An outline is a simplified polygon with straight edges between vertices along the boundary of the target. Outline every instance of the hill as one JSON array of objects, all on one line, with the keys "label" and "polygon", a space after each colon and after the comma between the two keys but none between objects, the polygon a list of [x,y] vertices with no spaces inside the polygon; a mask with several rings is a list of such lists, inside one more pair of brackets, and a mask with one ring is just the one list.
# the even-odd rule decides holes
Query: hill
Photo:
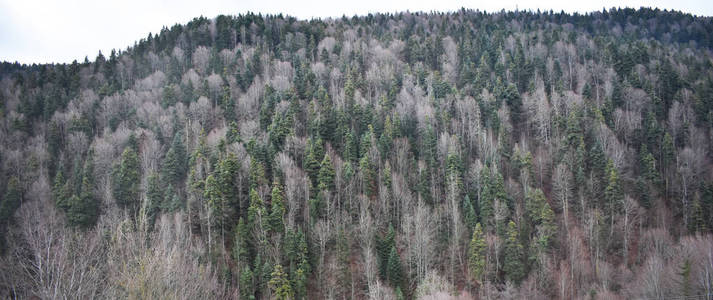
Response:
[{"label": "hill", "polygon": [[619,299],[710,298],[713,293],[713,57],[713,19],[670,11],[643,8],[606,10],[584,14],[521,11],[490,13],[464,9],[451,13],[404,13],[307,20],[277,14],[201,17],[148,36],[125,50],[70,64],[36,65],[0,63],[0,298],[313,299],[401,299],[442,298]]}]

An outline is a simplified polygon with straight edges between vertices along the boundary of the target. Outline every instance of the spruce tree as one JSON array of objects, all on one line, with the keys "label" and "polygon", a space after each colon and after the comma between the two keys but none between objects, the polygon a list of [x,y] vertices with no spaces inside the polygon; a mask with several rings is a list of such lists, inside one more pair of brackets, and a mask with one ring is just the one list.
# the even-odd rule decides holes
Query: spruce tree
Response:
[{"label": "spruce tree", "polygon": [[284,222],[283,220],[285,212],[285,206],[283,198],[283,194],[281,186],[279,182],[275,181],[273,184],[273,188],[271,194],[271,207],[269,219],[270,227],[271,231],[276,233],[280,233],[284,232]]},{"label": "spruce tree", "polygon": [[253,272],[249,266],[245,266],[241,272],[239,281],[240,287],[240,294],[242,299],[255,299],[254,291],[254,287]]},{"label": "spruce tree", "polygon": [[94,195],[94,189],[95,187],[93,169],[94,171],[92,154],[90,154],[84,166],[81,187],[79,194],[70,198],[69,203],[69,207],[67,211],[67,216],[69,224],[73,226],[78,226],[86,228],[93,226],[98,218],[99,210],[99,204]]},{"label": "spruce tree", "polygon": [[0,201],[0,225],[7,224],[12,217],[14,213],[19,207],[22,201],[22,193],[20,184],[18,179],[16,176],[12,176],[8,182],[5,193],[3,197]]},{"label": "spruce tree", "polygon": [[525,277],[524,254],[523,247],[521,243],[517,226],[513,221],[509,221],[507,229],[507,238],[505,242],[503,270],[505,273],[505,277],[507,280],[517,284]]},{"label": "spruce tree", "polygon": [[387,265],[387,277],[394,287],[399,287],[402,285],[402,281],[404,280],[402,272],[401,259],[397,252],[395,245],[392,245],[390,252],[388,256]]},{"label": "spruce tree", "polygon": [[469,244],[468,253],[468,265],[470,273],[474,280],[479,281],[484,273],[485,265],[485,260],[487,248],[487,244],[485,242],[484,235],[480,223],[477,223],[474,228],[472,238]]},{"label": "spruce tree", "polygon": [[187,157],[187,152],[183,143],[181,134],[177,133],[174,137],[171,146],[167,152],[163,164],[163,177],[168,183],[177,184],[182,180],[183,180],[186,174],[188,160]]},{"label": "spruce tree", "polygon": [[335,186],[334,181],[335,173],[333,164],[329,155],[325,154],[320,166],[319,175],[318,177],[320,190],[334,190]]},{"label": "spruce tree", "polygon": [[147,188],[146,193],[147,201],[145,205],[145,211],[149,224],[149,228],[153,228],[158,214],[160,209],[164,206],[163,201],[163,191],[161,190],[161,186],[158,174],[154,173],[151,173],[148,178]]},{"label": "spruce tree", "polygon": [[113,178],[113,191],[114,197],[118,206],[123,209],[129,209],[132,215],[138,208],[140,176],[139,172],[140,168],[138,157],[136,152],[132,147],[128,147],[122,152],[120,163],[115,168]]},{"label": "spruce tree", "polygon": [[272,277],[269,282],[270,288],[273,292],[273,296],[278,300],[286,300],[293,299],[294,295],[289,281],[286,274],[284,272],[283,268],[280,264],[274,265],[274,269],[270,276]]}]

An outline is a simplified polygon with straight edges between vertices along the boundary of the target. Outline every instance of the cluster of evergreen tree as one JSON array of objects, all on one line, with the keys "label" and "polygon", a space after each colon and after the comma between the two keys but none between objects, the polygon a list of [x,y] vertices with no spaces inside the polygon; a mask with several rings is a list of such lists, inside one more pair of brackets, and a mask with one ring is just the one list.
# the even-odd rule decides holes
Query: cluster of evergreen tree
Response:
[{"label": "cluster of evergreen tree", "polygon": [[[1,165],[0,238],[4,257],[23,252],[21,209],[27,202],[51,200],[70,232],[107,234],[107,249],[126,231],[145,233],[144,243],[161,246],[168,215],[185,224],[192,244],[184,249],[200,265],[216,272],[222,295],[244,299],[377,298],[411,299],[439,292],[489,296],[517,292],[549,298],[574,298],[598,294],[637,297],[651,295],[651,281],[632,272],[660,264],[678,264],[680,254],[659,255],[649,238],[664,228],[666,241],[697,235],[710,243],[713,226],[713,55],[712,19],[671,11],[641,8],[604,10],[587,14],[543,12],[480,12],[371,14],[360,17],[304,21],[281,15],[264,16],[253,14],[194,19],[138,41],[133,47],[81,63],[27,66],[9,63],[0,64]],[[673,287],[657,296],[693,295],[713,286],[712,278],[692,278],[711,270],[712,266],[690,269],[700,257],[689,251],[684,275],[665,281]],[[0,279],[0,296],[32,295],[32,283],[15,290],[14,280]],[[434,285],[428,272],[436,272],[446,284]]]}]

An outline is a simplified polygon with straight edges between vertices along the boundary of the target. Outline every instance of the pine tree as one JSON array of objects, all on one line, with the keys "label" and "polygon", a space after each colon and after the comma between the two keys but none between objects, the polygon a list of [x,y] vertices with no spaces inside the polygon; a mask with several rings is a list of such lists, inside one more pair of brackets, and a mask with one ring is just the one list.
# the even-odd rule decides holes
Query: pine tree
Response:
[{"label": "pine tree", "polygon": [[658,178],[658,172],[656,169],[656,161],[654,157],[647,149],[645,145],[643,145],[641,151],[640,155],[641,159],[640,164],[641,162],[641,172],[643,176],[653,184],[657,184],[659,179]]},{"label": "pine tree", "polygon": [[94,171],[92,154],[90,153],[84,166],[81,187],[79,194],[71,197],[69,201],[67,212],[68,223],[73,226],[78,226],[86,228],[93,226],[98,218],[99,210],[98,200],[94,197],[94,190],[95,186],[94,181]]},{"label": "pine tree", "polygon": [[377,174],[369,159],[368,155],[364,155],[361,159],[359,165],[363,180],[363,185],[364,191],[368,197],[372,198],[372,199],[376,197],[378,192],[378,187]]},{"label": "pine tree", "polygon": [[55,177],[53,186],[52,191],[53,198],[57,207],[65,211],[69,209],[69,205],[68,201],[72,194],[70,189],[69,184],[64,178],[63,172],[60,168]]},{"label": "pine tree", "polygon": [[212,174],[205,179],[204,188],[204,197],[207,199],[208,209],[210,211],[211,221],[211,226],[221,226],[224,220],[223,219],[224,200],[220,192],[220,188],[218,182]]},{"label": "pine tree", "polygon": [[149,228],[153,228],[157,216],[159,212],[160,208],[164,206],[162,202],[163,198],[163,191],[161,190],[161,186],[158,174],[154,173],[151,173],[148,178],[147,188],[146,195],[147,196],[145,210],[149,224]]},{"label": "pine tree", "polygon": [[139,193],[140,176],[139,172],[140,168],[138,157],[135,150],[131,147],[127,147],[122,153],[120,163],[115,167],[113,179],[113,191],[115,200],[120,208],[129,209],[132,215],[137,209],[139,197],[138,191]]},{"label": "pine tree", "polygon": [[343,229],[340,229],[337,235],[336,243],[337,269],[338,267],[337,276],[337,280],[341,286],[341,293],[344,297],[348,296],[352,281],[352,272],[350,268],[350,252],[351,248],[348,235],[345,233]]},{"label": "pine tree", "polygon": [[395,246],[395,232],[393,227],[390,223],[387,233],[380,237],[377,236],[377,242],[376,244],[379,261],[379,269],[381,278],[386,279],[387,277],[387,266],[391,248]]},{"label": "pine tree", "polygon": [[322,190],[334,190],[335,187],[334,182],[335,173],[333,165],[330,156],[327,154],[325,154],[320,167],[318,179],[319,179],[319,188]]},{"label": "pine tree", "polygon": [[402,285],[403,278],[401,262],[400,256],[398,254],[395,245],[392,245],[388,258],[387,265],[387,277],[394,287],[399,287]]},{"label": "pine tree", "polygon": [[473,232],[473,236],[469,244],[468,253],[468,265],[470,273],[474,280],[479,281],[484,272],[485,266],[485,260],[487,248],[485,241],[483,232],[480,223],[477,223]]},{"label": "pine tree", "polygon": [[466,225],[470,228],[474,228],[478,222],[478,217],[472,202],[470,199],[469,195],[466,195],[463,200],[462,203],[462,208]]},{"label": "pine tree", "polygon": [[240,264],[249,264],[250,244],[250,232],[248,227],[241,216],[234,230],[234,239],[233,250],[232,254],[234,259]]},{"label": "pine tree", "polygon": [[610,213],[608,218],[614,218],[622,204],[623,198],[623,194],[621,189],[621,185],[619,181],[619,177],[618,172],[616,168],[610,159],[607,164],[607,184],[605,190],[605,199],[606,205]]},{"label": "pine tree", "polygon": [[517,284],[525,277],[525,268],[523,259],[524,257],[523,247],[520,241],[517,225],[512,221],[508,222],[507,234],[507,238],[505,242],[503,270],[505,273],[505,277],[507,280]]},{"label": "pine tree", "polygon": [[312,181],[313,186],[317,186],[318,182],[318,174],[320,169],[320,165],[318,157],[320,157],[321,147],[321,142],[310,139],[308,147],[306,156],[303,163],[303,168]]},{"label": "pine tree", "polygon": [[271,231],[276,233],[280,233],[284,232],[284,222],[283,220],[285,212],[285,207],[283,198],[283,194],[281,186],[279,182],[275,181],[273,184],[273,188],[271,194],[271,198],[270,223],[270,227]]},{"label": "pine tree", "polygon": [[479,199],[480,217],[481,222],[487,222],[485,227],[489,227],[489,223],[492,223],[494,211],[494,197],[490,182],[491,182],[491,176],[489,168],[486,166],[480,171],[480,195]]},{"label": "pine tree", "polygon": [[22,201],[22,193],[20,184],[18,179],[16,176],[12,176],[8,182],[4,196],[0,202],[0,225],[7,224],[10,220],[15,212],[19,207]]},{"label": "pine tree", "polygon": [[254,286],[253,273],[249,266],[245,266],[242,271],[240,277],[240,294],[242,299],[255,299],[254,290]]},{"label": "pine tree", "polygon": [[167,152],[163,164],[163,176],[169,183],[176,184],[183,180],[186,174],[188,161],[187,156],[187,152],[183,143],[181,134],[177,133],[174,137],[171,146]]},{"label": "pine tree", "polygon": [[286,274],[284,273],[283,268],[280,264],[274,265],[274,270],[271,274],[271,278],[269,282],[270,287],[273,292],[273,296],[278,300],[286,300],[293,299],[294,295],[289,281]]},{"label": "pine tree", "polygon": [[266,210],[264,206],[264,202],[255,189],[250,189],[250,205],[248,209],[248,228],[254,232],[255,232],[255,243],[256,247],[262,247],[262,243],[265,242],[265,238],[264,234],[266,229],[268,228],[267,219],[267,214]]}]

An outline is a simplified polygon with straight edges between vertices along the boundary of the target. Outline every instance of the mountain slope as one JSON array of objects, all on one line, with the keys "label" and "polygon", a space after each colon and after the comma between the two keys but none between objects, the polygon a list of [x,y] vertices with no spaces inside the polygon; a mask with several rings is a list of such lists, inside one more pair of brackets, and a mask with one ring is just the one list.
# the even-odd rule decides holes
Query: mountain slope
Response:
[{"label": "mountain slope", "polygon": [[713,286],[713,235],[713,181],[711,177],[713,140],[713,21],[707,17],[644,8],[606,10],[583,15],[546,12],[479,12],[378,14],[351,18],[306,21],[284,16],[241,15],[199,19],[163,30],[124,50],[67,65],[0,64],[0,196],[1,259],[0,294],[4,297],[287,299],[356,298],[387,299],[458,296],[464,298],[645,298],[710,297]]}]

